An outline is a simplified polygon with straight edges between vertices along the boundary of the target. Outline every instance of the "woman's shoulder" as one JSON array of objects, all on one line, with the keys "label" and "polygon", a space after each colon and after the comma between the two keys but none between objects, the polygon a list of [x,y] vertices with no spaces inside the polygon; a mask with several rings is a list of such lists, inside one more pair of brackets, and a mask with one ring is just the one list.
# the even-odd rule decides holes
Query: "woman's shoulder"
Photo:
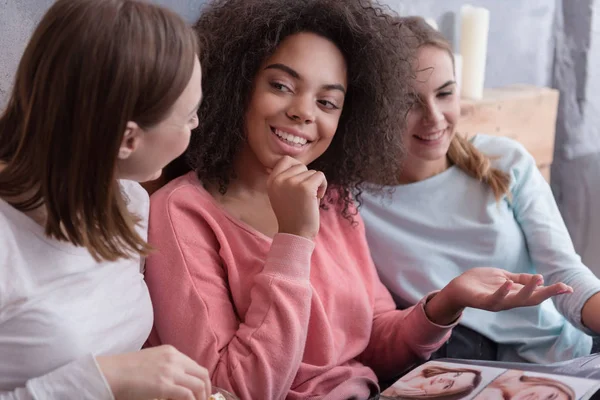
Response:
[{"label": "woman's shoulder", "polygon": [[128,180],[122,179],[124,180],[119,180],[119,184],[126,201],[128,209],[132,212],[136,212],[137,213],[141,210],[147,209],[149,205],[149,196],[145,189],[136,181]]},{"label": "woman's shoulder", "polygon": [[194,172],[190,172],[173,180],[152,194],[150,198],[150,227],[155,229],[167,223],[171,225],[186,228],[191,224],[195,226],[208,224],[212,226],[213,222],[217,224],[224,219],[224,213],[210,193],[205,188]]},{"label": "woman's shoulder", "polygon": [[194,172],[190,172],[171,181],[152,194],[150,198],[151,207],[165,207],[170,208],[185,205],[185,206],[202,208],[205,205],[212,202],[212,196],[206,191]]},{"label": "woman's shoulder", "polygon": [[533,157],[522,144],[515,140],[510,138],[481,134],[477,134],[472,140],[473,145],[480,151],[491,158],[492,164],[495,168],[508,172],[518,169],[528,168],[531,164],[535,165],[535,161]]}]

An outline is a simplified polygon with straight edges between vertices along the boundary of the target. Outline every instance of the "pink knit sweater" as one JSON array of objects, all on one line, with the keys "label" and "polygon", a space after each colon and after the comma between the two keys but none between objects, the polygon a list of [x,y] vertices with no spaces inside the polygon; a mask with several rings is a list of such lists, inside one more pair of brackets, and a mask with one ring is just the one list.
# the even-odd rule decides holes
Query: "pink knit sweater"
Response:
[{"label": "pink knit sweater", "polygon": [[321,211],[321,227],[315,242],[294,235],[278,234],[271,239],[227,213],[201,185],[194,174],[190,173],[170,183],[152,196],[149,241],[157,250],[146,262],[146,277],[155,311],[155,326],[148,341],[149,345],[171,344],[207,368],[214,385],[230,390],[245,400],[365,399],[377,392],[377,378],[388,379],[399,373],[416,360],[429,357],[448,337],[451,327],[434,325],[425,315],[423,301],[413,308],[398,312],[389,293],[379,280],[366,243],[362,221],[356,216],[357,226],[353,227],[333,207]]}]

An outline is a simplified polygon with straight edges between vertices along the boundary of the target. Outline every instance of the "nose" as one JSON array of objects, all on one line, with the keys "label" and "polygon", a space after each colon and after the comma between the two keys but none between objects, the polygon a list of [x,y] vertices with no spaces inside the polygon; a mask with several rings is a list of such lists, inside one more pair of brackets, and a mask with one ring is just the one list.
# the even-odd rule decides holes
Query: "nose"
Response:
[{"label": "nose", "polygon": [[440,109],[435,104],[431,104],[426,106],[426,110],[423,116],[423,120],[425,124],[426,123],[430,125],[435,125],[437,124],[444,119],[444,116]]},{"label": "nose", "polygon": [[292,120],[300,123],[307,124],[314,123],[316,116],[315,109],[316,105],[312,98],[308,98],[311,96],[297,96],[292,102],[286,112],[287,116]]}]

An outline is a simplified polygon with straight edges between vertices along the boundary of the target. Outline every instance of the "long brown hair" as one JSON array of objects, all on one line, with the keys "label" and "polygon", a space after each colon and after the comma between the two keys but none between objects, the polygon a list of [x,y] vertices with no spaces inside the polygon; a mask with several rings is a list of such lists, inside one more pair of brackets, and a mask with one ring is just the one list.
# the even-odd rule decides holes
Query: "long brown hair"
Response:
[{"label": "long brown hair", "polygon": [[137,0],[58,0],[47,12],[33,34],[18,67],[14,87],[6,109],[0,117],[0,160],[7,165],[0,173],[0,197],[22,199],[10,203],[20,211],[29,211],[44,205],[47,211],[46,233],[49,237],[86,247],[95,259],[114,260],[148,252],[149,246],[135,231],[136,217],[128,212],[117,180],[116,165],[118,152],[128,121],[134,121],[145,129],[163,120],[190,80],[198,47],[195,34],[178,15],[164,8]]},{"label": "long brown hair", "polygon": [[[492,167],[490,157],[479,151],[468,139],[457,133],[454,137],[450,144],[447,155],[450,161],[470,176],[478,180],[487,184],[492,190],[497,200],[499,200],[505,195],[510,195],[510,177],[508,173]],[[432,46],[446,51],[452,60],[454,67],[454,58],[452,48],[450,44],[441,33],[434,29],[421,17],[401,17],[402,25],[411,32],[411,39],[415,42],[416,48],[420,48],[424,46]]]}]

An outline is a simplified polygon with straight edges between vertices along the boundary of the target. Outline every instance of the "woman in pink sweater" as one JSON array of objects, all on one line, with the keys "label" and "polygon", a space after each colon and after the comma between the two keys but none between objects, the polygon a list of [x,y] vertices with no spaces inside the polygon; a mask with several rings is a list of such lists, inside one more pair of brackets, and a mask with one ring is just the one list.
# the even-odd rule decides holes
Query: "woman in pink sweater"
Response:
[{"label": "woman in pink sweater", "polygon": [[496,269],[474,269],[459,277],[438,293],[432,293],[411,309],[398,311],[391,297],[377,276],[350,192],[359,190],[362,181],[392,181],[398,174],[400,139],[408,104],[405,100],[410,76],[409,50],[399,36],[400,31],[375,5],[359,0],[222,0],[207,5],[196,27],[202,42],[202,56],[204,101],[199,111],[199,127],[186,157],[193,170],[169,183],[152,196],[149,241],[159,250],[147,260],[146,277],[155,309],[155,324],[149,340],[149,345],[170,344],[207,367],[214,384],[251,400],[308,399],[366,399],[378,393],[378,379],[390,379],[429,355],[445,341],[465,306],[495,310],[535,304],[570,288],[560,284],[544,288],[539,276],[510,274]]}]

